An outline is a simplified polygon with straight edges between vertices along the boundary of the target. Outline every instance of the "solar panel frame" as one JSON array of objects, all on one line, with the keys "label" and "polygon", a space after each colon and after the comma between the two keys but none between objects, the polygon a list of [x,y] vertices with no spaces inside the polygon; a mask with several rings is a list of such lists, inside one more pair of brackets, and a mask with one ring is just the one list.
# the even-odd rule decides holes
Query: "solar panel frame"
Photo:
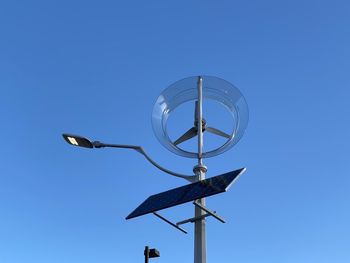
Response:
[{"label": "solar panel frame", "polygon": [[242,168],[237,170],[203,180],[183,186],[176,188],[150,196],[132,212],[126,217],[127,220],[133,218],[161,210],[206,197],[221,193],[227,191],[232,184],[247,168]]}]

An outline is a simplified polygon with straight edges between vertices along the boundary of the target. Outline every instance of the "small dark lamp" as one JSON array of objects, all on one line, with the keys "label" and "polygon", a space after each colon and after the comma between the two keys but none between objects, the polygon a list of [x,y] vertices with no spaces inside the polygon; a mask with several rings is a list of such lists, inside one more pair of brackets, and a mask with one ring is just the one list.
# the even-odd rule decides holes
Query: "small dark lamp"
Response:
[{"label": "small dark lamp", "polygon": [[153,258],[160,257],[160,254],[158,250],[154,248],[153,249],[149,249],[149,248],[150,247],[146,246],[144,251],[145,259],[145,263],[148,263],[149,262],[149,258]]}]

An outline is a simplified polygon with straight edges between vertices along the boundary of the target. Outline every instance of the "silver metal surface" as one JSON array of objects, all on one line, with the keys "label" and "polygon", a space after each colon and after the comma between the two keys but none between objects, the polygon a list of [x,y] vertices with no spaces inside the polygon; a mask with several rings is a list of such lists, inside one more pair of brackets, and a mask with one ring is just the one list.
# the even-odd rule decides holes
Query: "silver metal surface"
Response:
[{"label": "silver metal surface", "polygon": [[[195,233],[194,240],[194,263],[206,263],[206,233],[205,220],[204,215],[205,215],[204,211],[200,208],[196,206],[195,209],[195,218],[201,218],[201,219],[194,221],[194,229]],[[199,76],[197,86],[198,84],[198,165],[193,169],[197,177],[196,178],[197,181],[205,179],[205,170],[200,168],[203,166],[202,156],[203,148],[203,131],[202,112],[203,98],[202,94],[203,80],[201,76]],[[205,207],[205,197],[196,201]]]},{"label": "silver metal surface", "polygon": [[202,111],[203,99],[202,92],[203,80],[201,76],[199,76],[197,86],[198,84],[198,110],[197,114],[198,114],[197,118],[198,122],[198,165],[202,165],[203,164],[202,162],[203,142],[203,120]]},{"label": "silver metal surface", "polygon": [[[194,240],[194,263],[206,263],[206,222],[204,218],[201,219],[194,222],[194,229],[195,233]],[[198,218],[202,217],[206,214],[205,213],[202,209],[196,206],[195,209],[195,217]],[[198,202],[202,205],[205,206],[205,198],[203,198],[196,201]]]}]

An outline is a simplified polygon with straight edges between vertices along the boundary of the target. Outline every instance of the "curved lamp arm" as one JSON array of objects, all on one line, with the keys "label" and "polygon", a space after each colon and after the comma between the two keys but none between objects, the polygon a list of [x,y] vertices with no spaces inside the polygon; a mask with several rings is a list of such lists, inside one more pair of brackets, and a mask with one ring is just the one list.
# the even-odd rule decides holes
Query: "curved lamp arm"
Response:
[{"label": "curved lamp arm", "polygon": [[91,142],[91,141],[83,137],[77,135],[67,134],[63,134],[64,139],[70,144],[76,146],[77,146],[88,148],[103,148],[107,147],[111,148],[115,148],[132,149],[138,152],[144,156],[150,163],[160,170],[171,175],[188,180],[188,181],[193,182],[195,181],[196,176],[192,175],[185,175],[174,172],[167,169],[161,166],[152,159],[145,151],[141,146],[128,145],[116,144],[108,144],[97,141],[95,141]]}]

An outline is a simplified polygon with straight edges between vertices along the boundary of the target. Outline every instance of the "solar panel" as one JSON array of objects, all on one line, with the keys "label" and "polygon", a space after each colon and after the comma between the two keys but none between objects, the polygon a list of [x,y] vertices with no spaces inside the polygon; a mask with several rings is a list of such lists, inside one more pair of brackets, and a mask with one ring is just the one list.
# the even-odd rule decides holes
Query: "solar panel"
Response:
[{"label": "solar panel", "polygon": [[242,174],[245,170],[245,168],[237,170],[203,180],[180,187],[176,188],[157,194],[153,195],[149,197],[131,213],[125,219],[130,219],[167,208],[202,198],[220,193],[227,191],[229,187],[238,176]]}]

